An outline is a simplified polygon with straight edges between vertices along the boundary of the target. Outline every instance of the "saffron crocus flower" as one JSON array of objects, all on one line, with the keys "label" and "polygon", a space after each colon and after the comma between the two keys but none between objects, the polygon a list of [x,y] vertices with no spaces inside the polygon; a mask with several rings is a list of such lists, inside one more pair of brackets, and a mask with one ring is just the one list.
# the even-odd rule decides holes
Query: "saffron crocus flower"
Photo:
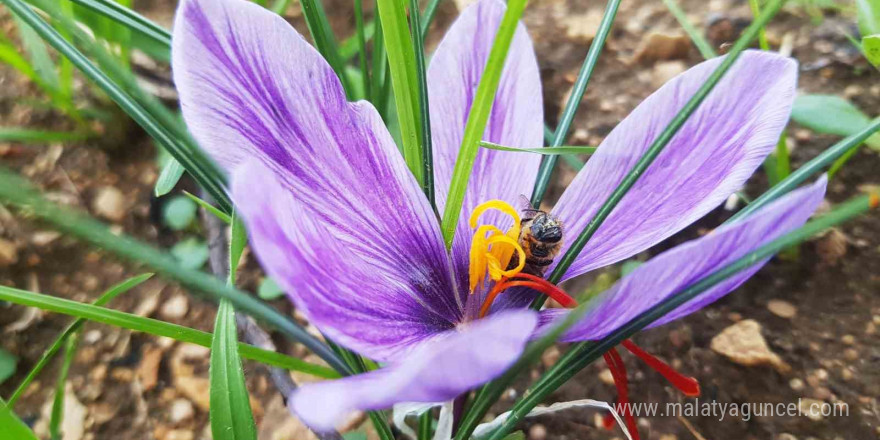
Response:
[{"label": "saffron crocus flower", "polygon": [[[371,103],[348,103],[337,77],[322,57],[282,18],[243,0],[183,0],[176,16],[173,43],[173,68],[186,122],[200,145],[232,176],[232,197],[249,230],[251,245],[266,271],[282,286],[296,306],[330,339],[384,365],[379,370],[338,380],[304,385],[291,397],[291,409],[315,429],[330,429],[349,410],[386,408],[397,402],[437,402],[449,400],[501,374],[518,358],[527,342],[566,311],[532,312],[525,307],[537,293],[535,289],[506,290],[487,304],[487,295],[499,281],[518,275],[508,262],[522,251],[515,239],[521,225],[512,204],[532,190],[541,157],[532,154],[486,150],[478,153],[451,251],[445,249],[436,216]],[[653,246],[705,215],[740,188],[773,148],[788,119],[796,82],[796,62],[773,53],[746,51],[603,224],[565,275],[566,279],[618,262]],[[566,340],[599,339],[689,283],[805,222],[824,196],[824,181],[794,192],[745,219],[665,252],[637,269],[596,300],[591,312],[564,336]],[[470,106],[505,7],[501,0],[481,0],[463,12],[435,51],[428,76],[438,206],[442,212]],[[552,210],[570,236],[579,233],[648,146],[721,61],[717,58],[698,65],[668,82],[640,105],[610,133]],[[513,39],[484,139],[507,146],[536,147],[542,143],[543,107],[539,72],[532,44],[522,25]],[[763,260],[668,315],[662,323],[695,311],[737,287],[763,264]]]}]

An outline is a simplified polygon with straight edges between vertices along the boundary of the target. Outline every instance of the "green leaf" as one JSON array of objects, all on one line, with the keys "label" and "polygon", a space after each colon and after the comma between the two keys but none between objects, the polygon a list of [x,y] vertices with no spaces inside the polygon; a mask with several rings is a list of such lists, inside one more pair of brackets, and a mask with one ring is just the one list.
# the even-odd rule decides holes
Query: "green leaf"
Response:
[{"label": "green leaf", "polygon": [[862,38],[862,49],[867,60],[874,66],[880,68],[880,34],[874,34]]},{"label": "green leaf", "polygon": [[242,220],[234,214],[232,223],[229,254],[229,271],[228,284],[234,286],[236,277],[236,272],[240,262],[241,257],[247,244],[247,234]]},{"label": "green leaf", "polygon": [[397,113],[401,132],[403,155],[408,167],[420,185],[424,183],[422,164],[422,152],[419,128],[419,90],[417,76],[415,55],[407,21],[405,2],[397,0],[377,0],[377,6],[382,25],[393,91],[397,105]]},{"label": "green leaf", "polygon": [[38,440],[38,438],[29,427],[22,422],[12,411],[2,399],[0,399],[0,438],[14,440]]},{"label": "green leaf", "polygon": [[481,141],[480,146],[484,148],[502,151],[519,152],[524,152],[545,155],[557,155],[580,154],[592,154],[596,152],[597,147],[583,146],[565,146],[553,147],[531,148],[523,148],[509,147],[485,141]]},{"label": "green leaf", "polygon": [[198,206],[193,200],[181,195],[173,196],[173,197],[164,204],[162,210],[162,217],[163,223],[171,229],[177,231],[185,229],[193,222],[196,217]]},{"label": "green leaf", "polygon": [[171,36],[169,31],[132,10],[111,0],[68,0],[74,3],[104,16],[110,19],[114,22],[124,26],[170,49]]},{"label": "green leaf", "polygon": [[163,166],[155,186],[155,197],[161,197],[169,193],[175,187],[182,176],[185,170],[181,164],[172,157],[169,157]]},{"label": "green leaf", "polygon": [[[455,164],[441,224],[441,228],[447,249],[451,247],[461,211],[467,186],[479,149],[479,142],[486,128],[499,84],[503,67],[517,26],[528,0],[509,0],[495,38],[484,71],[477,88],[467,120],[459,155]],[[383,27],[387,23],[383,15]]]},{"label": "green leaf", "polygon": [[0,348],[0,384],[1,384],[8,379],[15,373],[18,360],[18,358],[12,354],[7,351]]},{"label": "green leaf", "polygon": [[503,440],[525,440],[526,438],[526,434],[522,431],[518,431],[511,433],[504,437]]},{"label": "green leaf", "polygon": [[54,142],[58,142],[77,141],[85,139],[89,136],[88,133],[75,131],[67,132],[61,132],[13,127],[0,127],[0,142],[5,142],[32,143],[36,144]]},{"label": "green leaf", "polygon": [[876,0],[856,0],[857,13],[859,30],[862,36],[880,34],[880,1]]},{"label": "green leaf", "polygon": [[60,85],[58,74],[55,64],[51,58],[45,43],[29,25],[25,23],[19,18],[15,16],[15,22],[18,28],[19,37],[32,66],[34,70],[40,77],[45,86],[53,90],[57,90]]},{"label": "green leaf", "polygon": [[[26,390],[55,355],[65,344],[68,338],[77,333],[85,322],[83,318],[78,318],[65,329],[48,348],[13,393],[9,400],[9,405],[14,406],[18,399]],[[153,276],[152,272],[127,279],[113,286],[101,295],[98,299],[92,303],[96,306],[103,306],[119,295],[128,291],[144,282]]]},{"label": "green leaf", "polygon": [[[872,123],[871,118],[846,99],[835,95],[826,95],[816,94],[814,95],[801,95],[796,98],[792,110],[792,119],[798,123],[819,133],[847,136],[859,132]],[[871,148],[880,149],[880,136],[876,135],[864,140]]]},{"label": "green leaf", "polygon": [[218,309],[211,350],[210,369],[210,418],[212,434],[215,440],[256,440],[256,430],[243,371],[237,348],[237,334],[233,307],[228,301],[222,300]]},{"label": "green leaf", "polygon": [[183,194],[190,199],[209,212],[223,221],[227,224],[231,224],[231,217],[227,214],[221,211],[206,201],[186,191],[183,191]]},{"label": "green leaf", "polygon": [[366,433],[361,431],[353,431],[342,434],[342,438],[345,440],[366,440],[369,438],[368,437]]},{"label": "green leaf", "polygon": [[[169,338],[182,342],[190,343],[210,348],[213,334],[178,325],[102,307],[0,285],[0,301],[36,308],[131,330]],[[298,371],[322,378],[338,378],[339,374],[324,366],[313,364],[279,353],[240,343],[238,348],[242,357],[269,365],[294,371]]]},{"label": "green leaf", "polygon": [[53,440],[61,440],[62,433],[61,430],[64,414],[64,404],[66,389],[67,379],[74,357],[79,338],[78,333],[67,339],[64,347],[65,351],[64,357],[56,380],[55,391],[50,415],[49,428],[50,438]]},{"label": "green leaf", "polygon": [[207,261],[209,257],[209,250],[207,244],[203,241],[194,237],[190,237],[179,242],[173,246],[170,252],[180,263],[183,268],[190,269],[200,269]]},{"label": "green leaf", "polygon": [[275,281],[268,277],[265,277],[261,282],[258,288],[258,292],[257,293],[260,298],[266,300],[271,300],[276,299],[283,296],[285,292],[281,288]]}]

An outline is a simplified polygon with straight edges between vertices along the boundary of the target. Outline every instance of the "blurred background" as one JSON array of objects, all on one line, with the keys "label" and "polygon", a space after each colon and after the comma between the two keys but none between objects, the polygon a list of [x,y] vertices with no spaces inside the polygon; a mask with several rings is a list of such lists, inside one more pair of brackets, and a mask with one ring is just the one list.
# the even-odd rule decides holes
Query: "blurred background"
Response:
[{"label": "blurred background", "polygon": [[[850,415],[843,417],[756,416],[747,421],[733,417],[701,416],[638,418],[644,439],[880,439],[880,294],[880,218],[874,212],[780,255],[735,293],[688,318],[638,335],[635,341],[682,372],[700,379],[704,401],[786,403],[809,402],[846,403]],[[0,161],[39,186],[51,200],[89,212],[119,230],[172,252],[183,266],[206,269],[208,258],[207,230],[196,204],[183,191],[200,194],[193,181],[119,108],[5,8],[0,9]],[[208,349],[107,326],[87,324],[65,382],[63,440],[116,439],[194,440],[208,438]],[[791,0],[765,30],[769,48],[794,56],[800,62],[799,96],[784,145],[744,188],[744,196],[756,196],[793,169],[880,114],[880,74],[859,49],[859,41],[872,25],[858,22],[855,2],[830,0]],[[666,81],[704,58],[671,10],[681,9],[681,17],[720,54],[753,19],[748,0],[682,0],[677,6],[668,2],[624,0],[572,127],[568,145],[596,145],[635,106]],[[93,300],[111,285],[146,271],[52,230],[23,213],[0,207],[0,280],[2,284],[84,302]],[[524,19],[535,44],[542,75],[548,126],[554,126],[600,21],[605,3],[592,0],[535,0],[527,7]],[[175,118],[177,96],[170,78],[167,51],[150,39],[131,33],[82,7],[63,0],[58,4],[97,40],[130,84]],[[7,397],[72,318],[0,302],[0,396]],[[182,288],[156,277],[115,299],[112,308],[210,331],[216,306],[191,296]],[[261,440],[308,439],[312,435],[289,413],[260,365],[246,361],[245,369]],[[828,192],[828,206],[880,184],[880,135],[875,135],[845,163],[836,164]],[[525,431],[531,439],[612,439],[623,435],[600,427],[602,415],[594,410],[575,410],[527,420]],[[58,357],[30,386],[16,406],[16,413],[47,439],[49,414],[62,358]],[[611,373],[597,362],[555,393],[549,403],[587,398],[612,401],[616,395]],[[632,401],[667,403],[687,400],[644,364],[625,356],[630,375]],[[297,314],[247,253],[239,284],[290,314]],[[344,54],[355,57],[354,18],[351,1],[330,0],[323,2]],[[646,254],[566,286],[575,292],[607,285],[652,254]],[[163,26],[170,27],[175,7],[174,1],[119,0]],[[736,198],[655,250],[704,234],[731,215]],[[429,54],[466,0],[442,1],[427,41]],[[546,203],[551,205],[587,158],[565,157],[558,167]],[[298,2],[269,2],[303,34],[308,35]],[[350,420],[346,439],[373,438],[372,428],[363,416]],[[498,415],[529,383],[526,376],[492,412]],[[278,338],[279,350],[319,362],[315,356]],[[557,360],[564,346],[547,351],[532,377]],[[365,2],[369,35],[372,31],[372,2]]]}]

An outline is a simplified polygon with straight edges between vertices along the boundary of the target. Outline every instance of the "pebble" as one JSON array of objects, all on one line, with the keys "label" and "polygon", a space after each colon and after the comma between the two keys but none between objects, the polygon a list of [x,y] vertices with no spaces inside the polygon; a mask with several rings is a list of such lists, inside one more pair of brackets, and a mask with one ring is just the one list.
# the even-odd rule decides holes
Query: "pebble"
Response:
[{"label": "pebble", "polygon": [[799,400],[799,409],[801,413],[811,420],[816,421],[821,421],[823,418],[821,411],[822,406],[826,404],[822,401],[808,398],[803,398]]},{"label": "pebble", "polygon": [[844,358],[850,361],[855,361],[859,359],[859,351],[853,348],[847,348],[844,352]]},{"label": "pebble", "polygon": [[189,307],[188,298],[184,295],[180,294],[172,297],[161,306],[160,313],[165,319],[179,320],[186,316]]},{"label": "pebble", "polygon": [[854,345],[856,340],[854,336],[850,334],[846,334],[848,335],[844,335],[841,339],[841,343],[842,342],[847,345]]},{"label": "pebble", "polygon": [[0,238],[0,267],[6,267],[16,263],[18,260],[18,249],[16,245],[12,242],[8,240]]},{"label": "pebble", "polygon": [[777,316],[788,319],[795,317],[797,313],[797,309],[794,305],[789,302],[782,300],[774,299],[767,302],[767,309],[772,313]]},{"label": "pebble", "polygon": [[127,210],[124,194],[118,189],[111,186],[104,186],[99,189],[92,200],[92,210],[99,216],[111,221],[117,222],[122,221],[125,217]]},{"label": "pebble", "polygon": [[633,58],[634,62],[648,62],[679,59],[687,58],[691,48],[691,43],[688,37],[679,33],[675,34],[651,33],[643,39]]},{"label": "pebble", "polygon": [[800,391],[804,389],[805,385],[803,380],[798,378],[794,378],[789,381],[789,385],[792,390],[796,391]]},{"label": "pebble", "polygon": [[664,434],[660,436],[659,440],[678,440],[677,436],[673,434]]},{"label": "pebble", "polygon": [[775,438],[775,440],[799,440],[794,435],[787,433],[782,433]]},{"label": "pebble", "polygon": [[602,18],[602,12],[598,9],[591,9],[585,13],[579,14],[571,14],[561,19],[561,24],[566,28],[566,36],[570,39],[580,43],[588,43],[593,40],[600,25]]},{"label": "pebble", "polygon": [[41,247],[47,246],[53,242],[61,236],[60,232],[54,231],[37,231],[31,235],[30,242],[36,246]]},{"label": "pebble", "polygon": [[194,409],[192,404],[189,400],[183,399],[177,399],[170,405],[170,418],[171,422],[176,423],[191,419],[194,415]]},{"label": "pebble", "polygon": [[561,353],[558,347],[552,346],[543,353],[541,357],[542,363],[545,367],[549,368],[557,362],[561,356]]},{"label": "pebble", "polygon": [[853,372],[850,368],[844,366],[841,370],[841,378],[846,381],[852,380],[855,376]]},{"label": "pebble", "polygon": [[651,75],[651,86],[657,89],[667,82],[683,72],[687,69],[687,65],[683,61],[677,60],[675,61],[671,61],[659,62],[654,65]]},{"label": "pebble", "polygon": [[547,437],[547,430],[545,426],[541,424],[534,424],[529,430],[529,434],[528,436],[530,440],[545,440]]},{"label": "pebble", "polygon": [[612,374],[610,370],[606,368],[601,371],[598,376],[601,382],[608,385],[614,385],[614,379]]},{"label": "pebble", "polygon": [[748,319],[733,324],[714,337],[711,342],[711,350],[723,355],[733,362],[745,366],[771,365],[781,373],[786,373],[792,368],[776,354],[771,351],[761,333],[761,326],[756,320]]}]

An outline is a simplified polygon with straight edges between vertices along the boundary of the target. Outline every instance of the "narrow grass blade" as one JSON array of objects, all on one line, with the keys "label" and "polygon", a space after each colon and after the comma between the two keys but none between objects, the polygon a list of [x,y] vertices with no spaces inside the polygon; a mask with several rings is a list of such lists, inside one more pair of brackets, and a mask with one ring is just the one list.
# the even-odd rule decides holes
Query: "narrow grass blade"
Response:
[{"label": "narrow grass blade", "polygon": [[66,0],[91,10],[108,18],[165,46],[170,48],[171,40],[171,36],[170,32],[161,26],[137,13],[131,9],[119,4],[112,0]]},{"label": "narrow grass blade", "polygon": [[53,90],[58,90],[60,83],[56,66],[49,53],[45,43],[34,31],[31,27],[16,17],[15,20],[18,30],[19,37],[22,45],[34,70],[40,77],[45,85]]},{"label": "narrow grass blade", "polygon": [[424,193],[436,211],[435,198],[431,126],[430,121],[428,90],[426,74],[426,64],[424,50],[424,40],[421,31],[421,20],[418,0],[410,0],[410,29],[415,58],[416,74],[416,80],[418,92],[418,112],[419,118],[421,146],[420,150],[421,156],[423,181],[422,185]]},{"label": "narrow grass blade", "polygon": [[[360,37],[356,31],[355,35],[350,36],[341,42],[339,46],[339,52],[341,57],[345,60],[350,60],[360,53]],[[369,21],[364,23],[364,34],[365,42],[369,42],[374,38],[376,29],[376,21]]]},{"label": "narrow grass blade", "polygon": [[[616,16],[617,11],[621,0],[608,0],[601,22],[582,65],[555,132],[549,145],[551,147],[560,147],[567,137],[571,124],[583,98],[587,86],[591,78],[593,71]],[[549,156],[544,158],[539,169],[532,195],[531,202],[533,206],[540,206],[548,187],[557,160],[557,156]]]},{"label": "narrow grass blade", "polygon": [[[76,67],[106,93],[136,122],[152,137],[179,161],[184,167],[218,202],[225,211],[231,209],[231,203],[225,191],[222,175],[212,162],[198,149],[181,140],[181,133],[163,124],[121,87],[96,66],[83,54],[25,4],[20,0],[2,0],[13,12],[34,28],[39,35],[63,55],[72,61]],[[67,18],[50,2],[43,0],[30,0],[57,20],[59,24],[65,27],[81,41],[88,40],[71,20]],[[101,63],[105,69],[107,63]]]},{"label": "narrow grass blade", "polygon": [[[364,21],[362,0],[355,0],[354,9],[356,28],[356,32],[355,39],[357,43],[357,51],[361,74],[364,99],[371,101],[371,94],[369,72],[367,61],[366,32]],[[339,53],[342,53],[341,48]]]},{"label": "narrow grass blade", "polygon": [[228,284],[234,287],[235,283],[237,270],[240,262],[241,257],[247,244],[247,234],[242,220],[234,214],[231,223],[231,236],[229,244],[229,269]]},{"label": "narrow grass blade", "polygon": [[424,39],[428,32],[431,24],[436,14],[438,6],[439,6],[440,0],[429,0],[423,14],[422,13],[423,19],[421,25],[421,29],[422,38]]},{"label": "narrow grass blade", "polygon": [[172,191],[182,176],[185,170],[181,164],[172,157],[168,159],[162,169],[158,178],[154,190],[155,197],[160,197],[165,195]]},{"label": "narrow grass blade", "polygon": [[[15,390],[9,399],[8,406],[13,407],[22,394],[63,346],[70,337],[79,331],[86,319],[78,318],[63,331],[49,347]],[[147,273],[126,280],[113,286],[105,292],[96,300],[92,304],[99,307],[105,305],[118,296],[128,291],[141,284],[153,276],[153,273]]]},{"label": "narrow grass blade", "polygon": [[655,307],[633,319],[605,338],[596,342],[583,342],[576,344],[547,372],[513,406],[509,417],[500,428],[490,436],[488,440],[498,440],[502,438],[540,402],[584,367],[600,357],[604,353],[660,318],[732,276],[752,266],[755,262],[774,255],[780,251],[795,245],[829,228],[842,223],[877,207],[880,199],[876,193],[855,198],[841,205],[831,212],[815,219],[800,228],[770,242],[750,252],[728,265],[692,283]]},{"label": "narrow grass blade", "polygon": [[37,217],[48,222],[61,231],[68,233],[117,256],[154,268],[157,272],[215,300],[229,299],[237,309],[278,330],[291,340],[301,343],[327,362],[332,367],[341,372],[349,372],[348,368],[327,346],[289,318],[258,299],[232,287],[206,273],[182,267],[176,259],[150,246],[124,235],[114,235],[104,224],[83,215],[58,206],[46,200],[28,183],[11,172],[0,168],[0,201],[29,210]]},{"label": "narrow grass blade", "polygon": [[[102,307],[8,287],[0,285],[0,300],[15,304],[36,308],[131,330],[169,338],[182,342],[190,343],[210,348],[213,334],[178,325]],[[244,344],[239,344],[239,351],[243,357],[269,365],[305,373],[322,378],[336,378],[340,375],[325,366],[313,364],[279,353]]]},{"label": "narrow grass blade", "polygon": [[195,202],[200,206],[209,212],[223,221],[227,224],[231,224],[231,217],[227,214],[221,211],[206,201],[186,191],[182,191],[184,195]]},{"label": "narrow grass blade", "polygon": [[77,335],[73,335],[72,337],[68,338],[64,345],[64,358],[56,380],[55,390],[48,428],[51,440],[61,440],[62,436],[61,427],[64,415],[64,404],[66,389],[67,378],[73,361],[78,341]]},{"label": "narrow grass blade", "polygon": [[[647,169],[728,70],[736,61],[741,53],[755,37],[757,33],[775,14],[781,7],[785,0],[774,0],[764,11],[744,32],[721,63],[692,97],[675,116],[667,127],[662,131],[643,155],[599,209],[594,217],[577,237],[569,249],[561,258],[558,265],[548,279],[551,283],[558,283],[566,271],[586,244],[619,202]],[[543,299],[538,299],[531,305],[536,309],[543,305]]]},{"label": "narrow grass blade", "polygon": [[13,413],[11,408],[0,398],[0,438],[6,439],[25,440],[38,440],[38,438],[29,427],[25,424]]},{"label": "narrow grass blade", "polygon": [[596,151],[596,147],[582,146],[564,146],[554,147],[532,148],[523,148],[509,147],[486,141],[480,141],[480,146],[484,148],[502,151],[517,152],[524,152],[545,155],[560,155],[583,154],[592,154]]},{"label": "narrow grass blade", "polygon": [[467,185],[480,147],[479,142],[485,130],[498,87],[505,61],[517,26],[528,0],[510,0],[494,40],[484,71],[477,88],[467,120],[459,154],[454,167],[445,209],[442,217],[441,228],[447,249],[451,247],[457,223],[461,212]]},{"label": "narrow grass blade", "polygon": [[372,102],[388,126],[390,123],[387,105],[388,97],[388,77],[387,73],[388,67],[387,55],[385,45],[384,33],[380,17],[376,16],[376,27],[375,35],[373,41],[373,47],[371,63],[371,78]]},{"label": "narrow grass blade", "polygon": [[675,0],[663,0],[664,3],[682,27],[701,54],[703,58],[708,59],[716,57],[718,55],[703,35],[693,24]]},{"label": "narrow grass blade", "polygon": [[419,109],[419,92],[413,43],[408,29],[405,2],[396,0],[377,0],[377,6],[382,25],[392,87],[396,103],[404,158],[410,170],[420,184],[424,185],[421,140],[418,121]]},{"label": "narrow grass blade", "polygon": [[859,132],[848,137],[835,144],[799,168],[726,221],[726,223],[733,222],[748,215],[792,190],[802,183],[807,179],[849,152],[858,148],[867,138],[880,130],[880,118]]},{"label": "narrow grass blade", "polygon": [[233,307],[228,301],[222,300],[218,309],[211,348],[210,369],[210,421],[213,438],[217,440],[256,440],[256,429],[242,367],[237,348],[237,333]]},{"label": "narrow grass blade", "polygon": [[[763,26],[758,30],[758,35],[759,47],[763,50],[767,51],[771,49],[770,48],[766,35],[765,31]],[[757,18],[760,14],[760,0],[749,0],[750,9],[751,9],[753,17]]]},{"label": "narrow grass blade", "polygon": [[14,127],[0,127],[0,142],[13,142],[30,144],[56,142],[67,142],[80,141],[89,137],[89,133],[76,131],[62,132],[34,129],[30,129]]}]

